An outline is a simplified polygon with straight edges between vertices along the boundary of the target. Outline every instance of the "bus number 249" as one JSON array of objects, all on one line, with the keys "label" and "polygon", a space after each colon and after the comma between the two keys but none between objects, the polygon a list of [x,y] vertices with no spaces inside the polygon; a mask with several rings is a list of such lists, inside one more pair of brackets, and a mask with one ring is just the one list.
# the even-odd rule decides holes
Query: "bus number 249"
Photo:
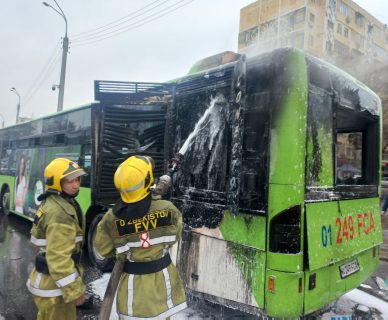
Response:
[{"label": "bus number 249", "polygon": [[[357,213],[356,225],[352,216],[338,217],[335,223],[337,231],[336,232],[336,243],[339,244],[343,243],[345,241],[349,241],[353,240],[355,236],[359,237],[363,234],[368,235],[370,232],[375,231],[375,226],[372,212],[368,213]],[[322,246],[326,247],[333,244],[333,236],[332,225],[330,224],[327,226],[323,225],[321,231]]]}]

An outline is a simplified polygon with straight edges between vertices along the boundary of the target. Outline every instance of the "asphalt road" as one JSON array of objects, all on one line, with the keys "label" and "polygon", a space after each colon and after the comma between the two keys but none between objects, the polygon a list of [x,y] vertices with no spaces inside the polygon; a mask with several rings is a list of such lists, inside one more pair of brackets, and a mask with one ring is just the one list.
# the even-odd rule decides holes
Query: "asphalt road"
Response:
[{"label": "asphalt road", "polygon": [[[37,250],[29,241],[30,236],[31,222],[13,215],[5,216],[0,213],[0,320],[29,320],[36,319],[36,314],[37,310],[32,298],[25,285],[27,279],[30,272],[33,267],[33,263]],[[189,301],[190,309],[184,313],[184,317],[176,317],[180,319],[258,319],[250,315],[234,310],[222,307],[194,299]],[[388,279],[388,229],[384,234],[384,245],[382,245],[382,254],[383,258],[375,274],[365,282],[369,287],[366,291],[388,302],[388,291],[382,292],[377,286],[375,278],[377,276],[383,279]],[[87,290],[90,295],[93,302],[91,309],[78,309],[78,319],[97,319],[97,316],[101,302],[88,285]],[[82,263],[85,267],[85,282],[89,283],[101,277],[101,273],[97,269],[92,267],[85,256]],[[321,313],[329,311],[335,312],[338,304],[334,303],[332,306]],[[388,227],[388,216],[383,218],[383,225]],[[384,246],[386,246],[386,259],[384,255]]]},{"label": "asphalt road", "polygon": [[[36,319],[37,310],[31,295],[27,289],[25,284],[32,269],[36,254],[38,250],[30,241],[30,231],[32,224],[31,222],[14,215],[5,216],[0,212],[0,320],[2,315],[7,320],[29,320]],[[78,319],[97,319],[100,301],[95,296],[95,305],[90,309],[82,309],[78,310]],[[101,273],[95,268],[92,268],[87,258],[85,256],[82,263],[85,267],[85,281],[90,282],[101,277]],[[88,286],[87,289],[92,294],[91,290]]]}]

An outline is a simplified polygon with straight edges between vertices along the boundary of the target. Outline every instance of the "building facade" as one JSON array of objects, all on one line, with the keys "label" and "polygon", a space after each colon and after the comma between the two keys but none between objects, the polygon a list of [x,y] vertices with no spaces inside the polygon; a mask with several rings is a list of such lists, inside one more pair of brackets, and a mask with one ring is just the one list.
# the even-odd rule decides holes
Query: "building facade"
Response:
[{"label": "building facade", "polygon": [[295,47],[332,63],[345,70],[366,84],[380,95],[383,108],[383,147],[384,159],[388,159],[388,26],[382,23],[357,4],[351,0],[258,0],[241,9],[238,49],[239,53],[244,53],[249,56],[254,55],[280,47]]},{"label": "building facade", "polygon": [[298,48],[347,69],[347,65],[352,61],[364,60],[375,65],[388,64],[388,28],[366,11],[351,0],[259,0],[241,9],[240,15],[239,52],[253,55],[276,48],[289,46]]}]

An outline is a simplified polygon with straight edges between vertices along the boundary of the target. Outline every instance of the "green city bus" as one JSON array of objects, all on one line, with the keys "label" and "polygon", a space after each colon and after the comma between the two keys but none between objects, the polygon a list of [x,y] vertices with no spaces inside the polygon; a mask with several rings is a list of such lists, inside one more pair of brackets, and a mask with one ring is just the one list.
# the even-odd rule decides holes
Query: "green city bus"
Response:
[{"label": "green city bus", "polygon": [[[95,103],[47,117],[0,130],[1,155],[0,188],[3,209],[31,218],[36,208],[35,195],[42,191],[43,165],[54,157],[67,156],[78,161],[89,173],[78,196],[87,218],[89,229],[88,243],[89,255],[96,264],[105,265],[93,253],[93,237],[96,224],[107,209],[118,197],[113,185],[113,173],[118,164],[132,154],[148,154],[156,159],[156,178],[166,172],[169,160],[179,153],[184,154],[178,170],[173,174],[173,185],[168,196],[180,209],[184,215],[185,229],[177,251],[177,262],[188,293],[218,303],[256,314],[264,314],[275,317],[296,317],[314,312],[356,287],[374,272],[379,262],[379,246],[382,242],[379,201],[381,173],[381,104],[379,98],[363,84],[334,66],[289,47],[251,58],[229,52],[205,59],[196,64],[188,75],[165,84],[154,84],[101,81],[95,81]],[[15,196],[21,171],[25,171],[25,184],[29,186],[22,212],[15,210]],[[22,155],[26,164],[20,165]]]}]

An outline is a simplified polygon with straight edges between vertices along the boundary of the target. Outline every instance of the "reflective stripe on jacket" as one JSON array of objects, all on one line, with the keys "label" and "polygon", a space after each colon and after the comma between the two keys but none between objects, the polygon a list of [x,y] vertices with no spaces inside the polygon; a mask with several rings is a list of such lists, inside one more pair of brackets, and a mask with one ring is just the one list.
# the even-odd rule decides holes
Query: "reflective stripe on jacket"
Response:
[{"label": "reflective stripe on jacket", "polygon": [[[181,238],[182,230],[182,216],[178,209],[169,201],[153,199],[147,214],[140,218],[134,219],[118,219],[111,210],[108,211],[98,225],[95,241],[95,248],[102,257],[110,257],[116,252],[119,260],[128,260],[138,262],[147,262],[159,259],[165,255],[173,244]],[[165,268],[155,273],[137,275],[124,273],[120,280],[117,295],[117,311],[120,319],[164,319],[186,308],[186,299],[183,285],[176,268],[172,263]]]},{"label": "reflective stripe on jacket", "polygon": [[80,265],[76,266],[71,256],[81,251],[83,240],[85,222],[84,217],[80,227],[74,206],[60,196],[54,195],[50,195],[41,205],[36,214],[33,226],[31,232],[31,242],[45,252],[48,267],[50,274],[44,274],[37,272],[34,267],[28,279],[27,286],[30,292],[34,295],[42,297],[54,297],[62,295],[65,303],[75,300],[85,292],[85,287],[82,281],[82,269]]}]

